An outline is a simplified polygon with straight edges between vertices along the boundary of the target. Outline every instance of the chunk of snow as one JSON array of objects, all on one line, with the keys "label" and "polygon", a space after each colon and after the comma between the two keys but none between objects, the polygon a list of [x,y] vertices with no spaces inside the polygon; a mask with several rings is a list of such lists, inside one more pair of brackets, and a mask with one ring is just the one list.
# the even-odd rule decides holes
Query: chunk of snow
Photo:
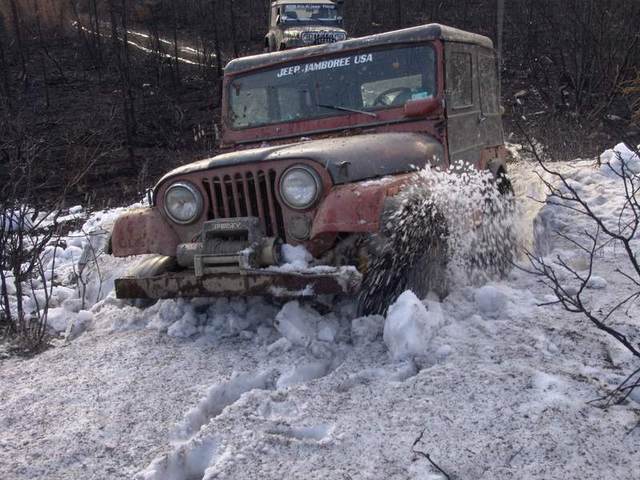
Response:
[{"label": "chunk of snow", "polygon": [[71,313],[63,308],[53,308],[48,310],[47,317],[47,323],[50,328],[57,332],[62,332],[66,330],[67,324],[70,319]]},{"label": "chunk of snow", "polygon": [[360,317],[352,320],[351,325],[351,336],[353,344],[364,344],[373,342],[382,336],[385,320],[383,316],[379,315],[371,315],[373,316]]},{"label": "chunk of snow", "polygon": [[65,332],[71,323],[73,327],[70,333],[75,335],[82,331],[84,331],[89,323],[93,320],[93,315],[90,311],[82,310],[78,311],[77,313],[63,307],[56,308],[49,308],[47,315],[47,325],[53,330],[58,333]]},{"label": "chunk of snow", "polygon": [[597,276],[591,276],[588,281],[587,284],[587,288],[597,290],[605,289],[606,288],[608,283],[607,280],[601,277]]},{"label": "chunk of snow", "polygon": [[198,318],[193,310],[188,309],[180,319],[169,326],[166,333],[170,336],[180,338],[188,338],[198,333]]},{"label": "chunk of snow", "polygon": [[389,309],[384,326],[383,338],[394,360],[400,360],[410,358],[417,355],[424,355],[428,352],[430,345],[443,321],[443,315],[439,304],[429,301],[429,309],[418,299],[414,293],[408,290],[403,293]]},{"label": "chunk of snow", "polygon": [[271,435],[275,435],[284,437],[288,439],[293,439],[314,444],[325,444],[329,443],[329,438],[334,428],[332,425],[323,425],[296,427],[292,427],[283,425],[279,425],[266,431]]},{"label": "chunk of snow", "polygon": [[302,245],[294,246],[286,244],[282,246],[282,253],[284,264],[278,267],[281,271],[290,271],[303,270],[309,267],[309,263],[313,260],[313,256]]},{"label": "chunk of snow", "polygon": [[637,155],[623,143],[620,143],[612,149],[606,150],[600,157],[601,165],[602,163],[601,169],[606,175],[613,178],[617,178],[619,174],[622,174],[624,168],[625,173],[630,174],[635,174],[640,173],[640,157]]},{"label": "chunk of snow", "polygon": [[55,286],[52,291],[51,300],[51,305],[56,306],[60,305],[67,300],[76,297],[76,292],[72,289],[67,287],[61,286]]},{"label": "chunk of snow", "polygon": [[5,284],[8,295],[15,295],[16,293],[16,288],[14,278],[10,276],[9,272],[5,272]]},{"label": "chunk of snow", "polygon": [[321,320],[321,316],[314,310],[309,307],[303,306],[297,301],[291,301],[284,305],[280,312],[276,316],[274,324],[279,333],[290,341],[295,345],[307,347],[316,337],[316,330],[318,322]]},{"label": "chunk of snow", "polygon": [[294,366],[281,375],[277,381],[276,386],[278,389],[282,389],[292,385],[303,383],[312,380],[323,377],[329,373],[331,369],[331,362],[326,360],[322,360],[318,361],[314,361]]},{"label": "chunk of snow", "polygon": [[494,286],[490,285],[486,285],[475,291],[474,299],[480,313],[484,316],[490,318],[497,318],[503,311],[507,303],[507,298],[506,294]]},{"label": "chunk of snow", "polygon": [[173,451],[154,460],[148,468],[136,475],[136,480],[186,479],[203,478],[208,467],[214,460],[217,454],[218,444],[214,438],[209,437],[203,439],[197,438],[179,446]]},{"label": "chunk of snow", "polygon": [[317,336],[318,340],[332,343],[335,341],[338,331],[338,324],[337,319],[333,318],[323,318],[319,323],[317,328],[318,332]]},{"label": "chunk of snow", "polygon": [[85,310],[81,310],[78,314],[77,321],[81,323],[85,323],[90,322],[93,318],[93,314],[89,311]]},{"label": "chunk of snow", "polygon": [[279,354],[287,351],[291,349],[292,345],[291,341],[287,337],[282,337],[271,344],[267,348],[267,352],[270,354]]}]

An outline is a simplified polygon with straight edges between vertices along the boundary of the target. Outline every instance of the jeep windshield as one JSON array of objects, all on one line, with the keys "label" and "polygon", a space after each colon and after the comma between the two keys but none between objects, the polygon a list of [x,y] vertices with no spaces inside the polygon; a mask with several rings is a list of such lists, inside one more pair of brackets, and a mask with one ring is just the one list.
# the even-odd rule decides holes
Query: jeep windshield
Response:
[{"label": "jeep windshield", "polygon": [[334,22],[338,20],[337,8],[333,5],[325,4],[288,4],[283,6],[282,15],[281,20],[286,23],[306,22],[317,21],[327,21]]},{"label": "jeep windshield", "polygon": [[235,129],[251,128],[287,122],[309,120],[338,115],[366,114],[373,121],[380,110],[402,107],[409,100],[425,99],[436,95],[435,52],[430,45],[365,50],[292,63],[240,76],[231,82],[229,94],[230,125]]}]

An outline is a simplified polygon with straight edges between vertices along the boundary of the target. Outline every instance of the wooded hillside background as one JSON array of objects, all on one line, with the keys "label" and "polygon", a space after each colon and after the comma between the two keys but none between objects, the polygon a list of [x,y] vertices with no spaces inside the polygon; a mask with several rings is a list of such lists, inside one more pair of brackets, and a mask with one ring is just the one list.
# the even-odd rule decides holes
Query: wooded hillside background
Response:
[{"label": "wooded hillside background", "polygon": [[[0,163],[29,162],[36,173],[43,199],[83,171],[88,173],[68,191],[70,201],[101,206],[125,203],[135,198],[169,167],[215,154],[220,95],[219,81],[225,62],[235,57],[261,52],[267,27],[268,0],[0,0]],[[506,108],[506,129],[511,141],[518,141],[516,121],[527,129],[555,160],[592,155],[622,136],[638,134],[632,118],[637,113],[640,79],[640,2],[636,0],[505,0],[503,46],[503,103]],[[499,0],[344,0],[345,26],[352,37],[431,22],[442,23],[490,36],[498,42]]]}]

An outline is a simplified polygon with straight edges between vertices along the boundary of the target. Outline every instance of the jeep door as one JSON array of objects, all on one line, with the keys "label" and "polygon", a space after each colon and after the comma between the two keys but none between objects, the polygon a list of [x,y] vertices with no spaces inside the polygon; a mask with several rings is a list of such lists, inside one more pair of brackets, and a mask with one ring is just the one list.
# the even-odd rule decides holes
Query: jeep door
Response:
[{"label": "jeep door", "polygon": [[476,47],[477,59],[477,74],[479,86],[480,104],[481,115],[480,120],[480,133],[485,147],[495,147],[504,144],[502,121],[502,117],[500,109],[500,92],[497,57],[494,51],[486,48]]},{"label": "jeep door", "polygon": [[496,57],[493,50],[469,44],[450,42],[445,45],[447,132],[450,162],[463,161],[477,165],[481,162],[484,150],[501,145],[503,141],[502,121],[499,104],[499,90]]},{"label": "jeep door", "polygon": [[445,88],[447,119],[447,132],[449,152],[449,162],[453,163],[461,160],[471,163],[477,163],[480,159],[480,153],[483,147],[483,139],[479,128],[482,121],[482,114],[480,109],[478,80],[474,74],[476,60],[474,45],[449,42],[445,44],[445,68],[446,84]]}]

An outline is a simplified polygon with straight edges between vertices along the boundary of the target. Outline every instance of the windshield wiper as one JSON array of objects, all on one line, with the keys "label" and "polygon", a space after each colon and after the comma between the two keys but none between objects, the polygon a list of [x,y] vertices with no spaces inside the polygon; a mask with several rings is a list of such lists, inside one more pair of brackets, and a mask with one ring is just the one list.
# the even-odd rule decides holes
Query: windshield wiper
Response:
[{"label": "windshield wiper", "polygon": [[372,112],[369,112],[361,110],[351,108],[343,106],[326,104],[317,104],[318,107],[350,112],[354,113],[358,113],[370,116],[374,118],[378,118],[378,115]]}]

